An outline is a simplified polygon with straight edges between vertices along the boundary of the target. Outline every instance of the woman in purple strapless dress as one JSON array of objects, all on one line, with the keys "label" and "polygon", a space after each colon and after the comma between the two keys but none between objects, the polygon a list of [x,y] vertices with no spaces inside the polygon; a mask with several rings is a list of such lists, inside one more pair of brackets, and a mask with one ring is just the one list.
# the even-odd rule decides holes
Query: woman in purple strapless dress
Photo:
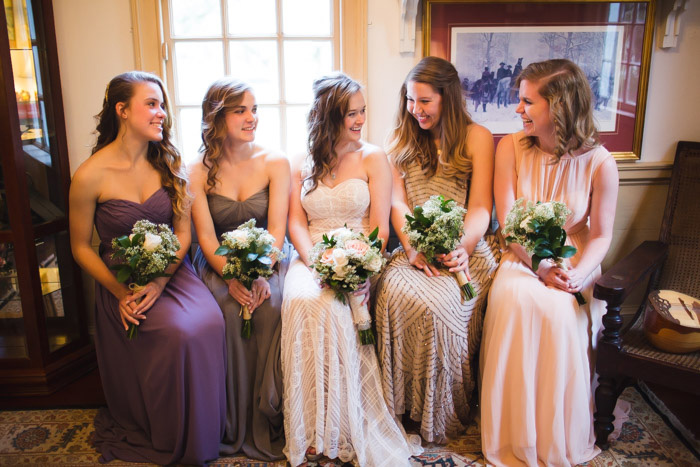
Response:
[{"label": "woman in purple strapless dress", "polygon": [[[194,272],[186,254],[190,244],[189,198],[178,152],[170,141],[171,119],[167,113],[168,101],[162,82],[156,76],[139,72],[128,72],[114,78],[108,86],[97,128],[98,138],[91,157],[83,163],[74,175],[70,192],[70,229],[72,249],[76,260],[96,281],[96,347],[99,367],[108,407],[99,411],[95,419],[95,443],[101,453],[101,462],[117,459],[137,462],[202,464],[217,457],[225,420],[225,359],[224,322],[216,301]],[[130,233],[134,223],[141,219],[171,225],[182,244],[177,254],[181,261],[166,270],[173,276],[154,279],[141,292],[132,293],[107,267],[112,264],[111,239]],[[100,237],[99,257],[91,247],[93,222]],[[138,324],[138,338],[128,341],[126,331],[129,323]]]}]

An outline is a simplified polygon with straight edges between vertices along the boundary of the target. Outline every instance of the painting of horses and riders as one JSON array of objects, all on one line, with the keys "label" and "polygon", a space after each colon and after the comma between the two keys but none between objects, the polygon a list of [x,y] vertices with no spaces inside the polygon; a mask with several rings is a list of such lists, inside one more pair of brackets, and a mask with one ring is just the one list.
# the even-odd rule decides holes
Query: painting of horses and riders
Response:
[{"label": "painting of horses and riders", "polygon": [[515,85],[519,73],[530,63],[555,58],[568,58],[581,67],[590,82],[595,102],[594,114],[600,132],[614,132],[618,107],[618,91],[621,80],[621,69],[623,28],[619,26],[545,26],[541,27],[451,27],[451,60],[459,73],[470,114],[475,121],[485,126],[494,134],[512,133],[522,129],[521,117],[514,112],[518,102],[518,91]]}]

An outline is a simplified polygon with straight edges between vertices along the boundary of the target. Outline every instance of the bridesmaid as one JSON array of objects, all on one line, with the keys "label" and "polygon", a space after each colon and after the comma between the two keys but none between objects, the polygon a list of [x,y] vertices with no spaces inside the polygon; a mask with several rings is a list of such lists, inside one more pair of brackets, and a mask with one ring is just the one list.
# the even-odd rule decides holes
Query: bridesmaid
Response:
[{"label": "bridesmaid", "polygon": [[[196,276],[186,255],[190,242],[190,200],[179,154],[169,138],[172,122],[168,109],[168,99],[162,81],[154,75],[141,72],[128,72],[115,77],[109,83],[97,125],[98,138],[91,157],[76,170],[70,190],[70,230],[72,251],[78,264],[96,280],[96,348],[99,368],[108,408],[100,411],[95,420],[95,442],[105,463],[115,459],[162,464],[201,464],[218,457],[218,444],[223,434],[225,415],[224,367],[225,363],[224,323],[218,306],[208,290]],[[131,293],[125,284],[118,282],[110,269],[113,238],[130,233],[134,223],[141,219],[172,225],[181,245],[177,255],[180,261],[166,270],[172,277],[160,277],[147,284],[143,291]],[[129,342],[125,333],[129,323],[139,325],[137,338]],[[92,247],[93,223],[100,238],[99,257]]]},{"label": "bridesmaid", "polygon": [[[492,208],[493,138],[488,130],[472,121],[467,112],[457,71],[450,62],[436,57],[425,57],[409,73],[401,89],[396,125],[391,135],[389,153],[393,173],[392,222],[402,246],[394,252],[378,287],[376,306],[379,356],[382,368],[384,396],[393,414],[407,416],[420,423],[420,432],[425,441],[443,443],[463,432],[470,416],[470,402],[476,379],[475,354],[479,346],[484,310],[489,287],[500,256],[494,235],[485,235],[490,224]],[[438,193],[467,208],[460,245],[453,252],[437,258],[442,268],[427,262],[425,256],[410,246],[407,235],[401,232],[406,214]],[[478,296],[465,304],[454,276],[448,272],[464,271],[470,278]]]},{"label": "bridesmaid", "polygon": [[[594,444],[592,387],[595,346],[605,310],[604,303],[592,297],[593,287],[600,274],[600,265],[611,243],[618,188],[618,174],[614,158],[601,144],[594,123],[590,85],[583,71],[571,61],[557,59],[529,64],[518,78],[520,102],[515,111],[522,117],[523,131],[504,137],[499,143],[496,158],[495,194],[498,217],[502,225],[515,200],[521,198],[534,202],[562,201],[572,210],[565,224],[567,243],[579,250],[569,260],[570,269],[563,269],[548,261],[541,262],[536,272],[532,270],[530,257],[521,245],[509,244],[492,287],[485,322],[481,355],[482,389],[481,395],[482,449],[488,462],[498,466],[543,465],[569,466],[587,462],[600,452]],[[572,293],[582,293],[588,303],[579,306]],[[618,411],[615,424],[621,424],[625,416]]]},{"label": "bridesmaid", "polygon": [[[284,269],[267,279],[257,278],[249,291],[237,279],[225,280],[221,277],[226,258],[214,254],[222,234],[255,217],[257,227],[267,228],[276,239],[275,246],[282,249],[285,236],[290,180],[290,168],[286,158],[255,143],[255,134],[258,122],[256,99],[251,88],[246,84],[231,78],[223,78],[210,86],[203,101],[202,137],[203,159],[191,169],[191,187],[194,197],[192,212],[199,245],[194,262],[199,274],[214,295],[223,313],[226,324],[227,369],[226,376],[227,412],[225,433],[220,452],[224,455],[241,453],[251,458],[268,461],[282,459],[284,443],[281,400],[282,394],[280,366],[280,314]],[[245,303],[252,312],[254,331],[249,339],[242,338],[240,310]]]}]

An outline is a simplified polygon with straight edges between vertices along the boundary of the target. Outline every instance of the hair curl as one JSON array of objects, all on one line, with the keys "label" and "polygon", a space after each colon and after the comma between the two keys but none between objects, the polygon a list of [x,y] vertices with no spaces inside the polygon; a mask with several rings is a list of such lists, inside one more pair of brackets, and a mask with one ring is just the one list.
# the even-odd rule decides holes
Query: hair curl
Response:
[{"label": "hair curl", "polygon": [[220,160],[222,156],[224,142],[228,133],[226,121],[226,114],[231,111],[242,102],[245,92],[252,92],[252,88],[248,84],[230,77],[225,77],[211,84],[202,102],[202,145],[200,149],[203,155],[202,164],[208,169],[207,180],[207,192],[211,192],[218,182],[217,178]]},{"label": "hair curl", "polygon": [[[412,162],[417,161],[428,175],[433,176],[439,168],[446,176],[470,176],[472,165],[467,146],[467,128],[473,122],[468,113],[465,99],[457,71],[449,61],[436,57],[430,56],[422,59],[408,74],[400,90],[399,104],[394,127],[390,135],[388,152],[394,164],[400,171],[405,173]],[[430,130],[421,129],[415,117],[407,110],[407,86],[409,82],[424,83],[430,85],[441,97],[441,113],[439,121],[440,147],[435,146]]]},{"label": "hair curl", "polygon": [[128,107],[134,93],[135,85],[148,82],[158,85],[162,93],[165,109],[165,118],[163,122],[162,141],[150,141],[147,150],[147,159],[160,175],[162,185],[166,190],[170,198],[174,214],[179,217],[185,213],[190,200],[187,184],[187,178],[183,170],[180,153],[171,141],[172,120],[168,95],[164,85],[160,78],[153,74],[139,71],[131,71],[115,76],[108,84],[100,113],[95,116],[97,123],[96,129],[97,137],[96,143],[92,150],[91,155],[103,148],[115,140],[119,133],[121,122],[116,110],[116,105],[123,102]]},{"label": "hair curl", "polygon": [[313,82],[314,99],[309,112],[307,121],[308,133],[307,147],[310,160],[310,170],[302,182],[310,182],[309,192],[315,190],[320,180],[331,172],[337,158],[334,149],[342,134],[344,126],[344,117],[348,110],[350,98],[362,89],[360,84],[342,73],[337,72],[323,77]]},{"label": "hair curl", "polygon": [[[517,80],[517,87],[524,80],[534,84],[538,84],[538,92],[549,104],[550,113],[554,127],[554,135],[555,143],[554,154],[557,160],[567,153],[573,152],[581,148],[590,148],[600,145],[599,135],[594,123],[592,103],[592,95],[590,85],[583,71],[572,61],[564,59],[553,59],[545,61],[532,63],[523,69]],[[530,136],[523,140],[527,148],[538,144],[538,137]]]}]

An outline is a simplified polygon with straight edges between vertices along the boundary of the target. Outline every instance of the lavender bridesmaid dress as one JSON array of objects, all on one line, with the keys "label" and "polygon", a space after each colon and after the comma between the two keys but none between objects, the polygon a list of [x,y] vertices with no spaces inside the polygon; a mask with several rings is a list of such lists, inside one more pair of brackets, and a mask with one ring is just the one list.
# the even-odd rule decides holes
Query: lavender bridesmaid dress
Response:
[{"label": "lavender bridesmaid dress", "polygon": [[[96,346],[99,368],[108,407],[99,411],[95,419],[95,443],[102,455],[101,462],[117,459],[136,462],[199,464],[217,458],[225,421],[225,357],[224,323],[220,309],[210,292],[193,271],[189,259],[185,257],[156,302],[146,313],[147,318],[139,326],[137,339],[129,341],[120,319],[117,299],[105,288],[96,283]],[[114,237],[127,234],[138,219],[147,219],[155,223],[171,224],[173,213],[167,192],[162,187],[142,204],[125,200],[113,199],[97,205],[95,223],[100,239],[100,255],[107,265],[113,264],[111,242]]]}]

